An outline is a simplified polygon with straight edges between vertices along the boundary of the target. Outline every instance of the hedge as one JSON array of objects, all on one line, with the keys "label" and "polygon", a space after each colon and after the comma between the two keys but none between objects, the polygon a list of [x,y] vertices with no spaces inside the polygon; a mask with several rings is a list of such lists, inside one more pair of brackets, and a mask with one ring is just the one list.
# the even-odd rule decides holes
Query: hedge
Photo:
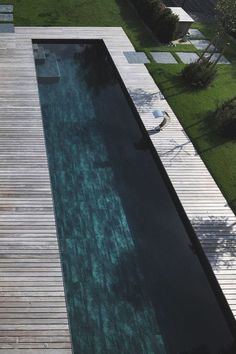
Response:
[{"label": "hedge", "polygon": [[147,25],[153,32],[159,41],[163,43],[169,43],[175,38],[175,34],[177,26],[179,19],[177,15],[176,15],[159,0],[130,0],[139,13],[142,18]]}]

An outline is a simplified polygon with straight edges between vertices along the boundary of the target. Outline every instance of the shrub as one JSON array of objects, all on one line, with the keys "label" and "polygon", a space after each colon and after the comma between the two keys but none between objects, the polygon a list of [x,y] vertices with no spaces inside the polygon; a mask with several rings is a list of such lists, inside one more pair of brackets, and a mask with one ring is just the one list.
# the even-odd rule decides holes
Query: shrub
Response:
[{"label": "shrub", "polygon": [[233,99],[226,101],[220,108],[219,107],[215,113],[215,117],[216,125],[218,132],[222,135],[229,138],[236,138],[236,97],[233,98]]},{"label": "shrub", "polygon": [[176,31],[178,20],[178,16],[174,15],[171,10],[164,5],[161,0],[131,0],[131,1],[147,25],[153,32],[156,36],[159,41],[164,43],[168,43],[173,40]]},{"label": "shrub", "polygon": [[[162,3],[158,0],[141,0],[140,12],[145,21],[150,25],[153,25],[158,17],[161,11],[162,7]],[[145,2],[145,6],[144,4]]]},{"label": "shrub", "polygon": [[181,74],[183,79],[186,84],[186,85],[190,86],[194,88],[205,88],[209,86],[211,82],[215,79],[217,71],[216,67],[213,63],[209,62],[206,58],[202,58],[200,61],[192,63],[186,66],[183,70]]},{"label": "shrub", "polygon": [[161,13],[156,24],[155,33],[160,42],[164,43],[168,43],[172,41],[175,37],[175,35],[179,18],[178,16],[173,14],[171,10],[167,8],[165,8]]}]

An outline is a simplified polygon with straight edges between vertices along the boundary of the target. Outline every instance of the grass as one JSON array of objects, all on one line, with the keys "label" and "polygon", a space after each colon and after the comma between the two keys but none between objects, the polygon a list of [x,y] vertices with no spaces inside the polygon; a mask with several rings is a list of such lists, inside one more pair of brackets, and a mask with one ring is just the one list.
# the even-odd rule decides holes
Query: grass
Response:
[{"label": "grass", "polygon": [[[134,45],[138,48],[145,46],[155,46],[157,43],[154,37],[141,20],[127,0],[43,0],[11,0],[10,3],[14,4],[14,14],[15,24],[19,26],[120,26],[124,29]],[[2,0],[1,4],[8,4],[10,0]]]},{"label": "grass", "polygon": [[[228,51],[226,55],[233,63],[228,66],[219,66],[217,78],[212,86],[206,90],[200,91],[189,91],[182,85],[179,76],[184,64],[172,65],[163,65],[152,62],[148,67],[156,82],[161,89],[201,156],[232,208],[236,213],[236,142],[226,140],[217,135],[210,117],[220,103],[236,94],[236,48],[234,44]],[[179,45],[175,47],[160,46],[127,0],[31,0],[11,0],[15,7],[15,24],[21,26],[121,26],[126,32],[136,49],[145,51],[150,57],[149,51],[192,51],[199,52],[191,45]],[[199,29],[205,34],[207,38],[211,38],[214,32],[214,26],[198,23],[193,26]],[[2,0],[1,3],[9,3],[9,0]]]}]

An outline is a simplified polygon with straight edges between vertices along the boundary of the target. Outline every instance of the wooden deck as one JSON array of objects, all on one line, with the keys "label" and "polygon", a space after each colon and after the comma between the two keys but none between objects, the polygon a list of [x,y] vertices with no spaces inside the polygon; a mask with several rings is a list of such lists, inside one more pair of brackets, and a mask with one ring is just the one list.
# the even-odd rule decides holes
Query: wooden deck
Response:
[{"label": "wooden deck", "polygon": [[123,52],[135,50],[121,28],[56,28],[16,27],[16,34],[0,34],[0,255],[0,354],[71,354],[71,348],[55,224],[40,108],[31,39],[49,38],[103,39],[136,106],[147,131],[156,125],[152,114],[153,110],[159,108],[166,110],[171,118],[170,124],[161,132],[150,136],[163,163],[181,202],[200,240],[224,293],[235,316],[236,315],[236,218],[201,159],[196,152],[177,119],[166,101],[160,98],[159,90],[143,64],[128,64]]},{"label": "wooden deck", "polygon": [[9,354],[71,354],[71,347],[61,269],[54,217],[42,122],[31,42],[30,38],[19,38],[13,34],[1,34],[0,39],[0,353]]}]

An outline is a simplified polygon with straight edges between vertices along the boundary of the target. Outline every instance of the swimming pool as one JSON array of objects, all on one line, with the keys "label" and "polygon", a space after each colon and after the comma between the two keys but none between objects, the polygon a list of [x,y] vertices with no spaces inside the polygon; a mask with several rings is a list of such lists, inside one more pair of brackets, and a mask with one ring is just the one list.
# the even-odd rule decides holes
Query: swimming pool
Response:
[{"label": "swimming pool", "polygon": [[141,122],[128,101],[108,54],[102,42],[38,41],[36,64],[45,135],[64,278],[67,303],[74,353],[91,354],[117,353],[132,354],[225,354],[234,353],[234,340],[227,316],[213,290],[199,257],[187,225],[174,201],[174,194],[165,178],[160,161],[154,154],[148,138],[142,129]]}]

